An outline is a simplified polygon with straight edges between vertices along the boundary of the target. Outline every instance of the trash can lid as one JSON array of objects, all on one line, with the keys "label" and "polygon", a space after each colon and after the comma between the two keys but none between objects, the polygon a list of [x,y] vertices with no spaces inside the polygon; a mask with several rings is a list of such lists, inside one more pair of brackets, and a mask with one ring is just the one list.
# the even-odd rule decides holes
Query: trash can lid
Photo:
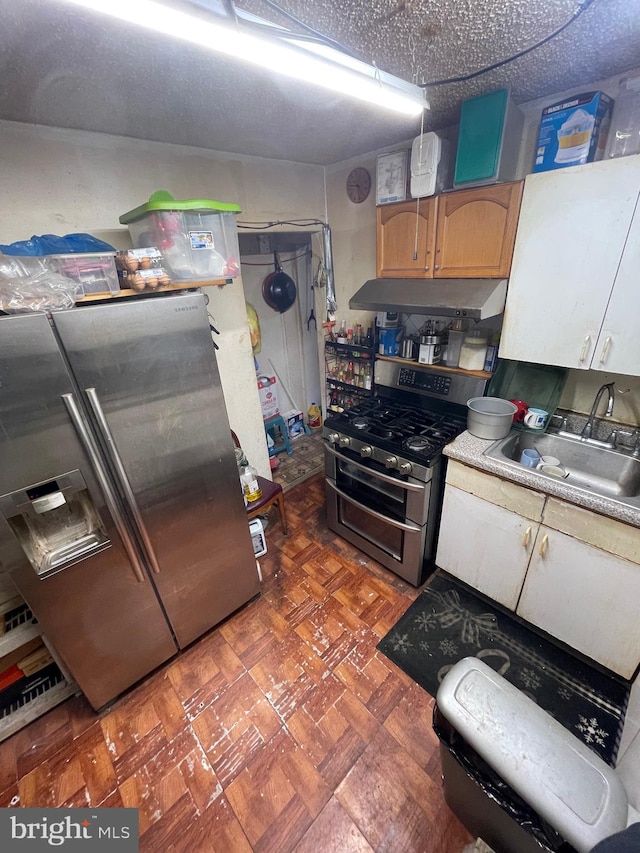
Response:
[{"label": "trash can lid", "polygon": [[504,781],[581,853],[587,853],[600,840],[627,827],[628,801],[622,782],[611,767],[540,707],[478,658],[465,658],[454,665],[444,678],[437,694],[437,706],[442,714],[460,735]]}]

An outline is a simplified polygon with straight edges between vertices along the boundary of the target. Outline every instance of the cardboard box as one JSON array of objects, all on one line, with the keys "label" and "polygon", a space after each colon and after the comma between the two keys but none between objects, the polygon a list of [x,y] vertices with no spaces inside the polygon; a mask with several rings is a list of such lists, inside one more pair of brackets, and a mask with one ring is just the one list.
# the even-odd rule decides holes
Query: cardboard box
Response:
[{"label": "cardboard box", "polygon": [[277,381],[275,376],[258,376],[258,387],[263,420],[273,417],[281,413],[278,404],[277,385]]},{"label": "cardboard box", "polygon": [[290,440],[304,434],[304,422],[303,413],[298,410],[289,410],[283,414],[283,418],[287,426]]},{"label": "cardboard box", "polygon": [[542,114],[534,162],[534,173],[593,162],[603,158],[613,105],[613,100],[601,91],[594,91],[574,96],[544,109]]}]

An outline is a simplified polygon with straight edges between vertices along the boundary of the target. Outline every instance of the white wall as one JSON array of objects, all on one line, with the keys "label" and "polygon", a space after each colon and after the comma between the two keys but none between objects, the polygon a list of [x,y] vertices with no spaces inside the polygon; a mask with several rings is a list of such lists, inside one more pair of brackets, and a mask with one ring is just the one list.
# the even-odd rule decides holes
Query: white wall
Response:
[{"label": "white wall", "polygon": [[295,408],[302,410],[305,416],[312,402],[318,402],[320,393],[320,376],[318,366],[318,350],[317,331],[312,323],[309,331],[306,324],[310,309],[312,270],[310,258],[302,247],[294,253],[282,253],[278,255],[282,269],[296,282],[297,294],[295,302],[286,312],[280,313],[271,308],[264,300],[262,293],[262,284],[266,276],[274,270],[273,254],[242,255],[242,269],[245,299],[253,305],[259,317],[261,332],[261,351],[256,357],[262,375],[273,375],[274,368],[280,383],[278,390],[280,408],[282,412]]},{"label": "white wall", "polygon": [[[207,198],[238,203],[242,209],[239,221],[266,222],[294,219],[325,218],[324,179],[323,168],[106,135],[0,121],[0,196],[4,200],[0,210],[0,243],[7,243],[44,233],[91,232],[121,249],[130,245],[127,229],[119,226],[118,216],[146,201],[155,190],[168,189],[177,198]],[[270,473],[248,331],[242,281],[238,278],[229,286],[205,289],[211,299],[209,309],[220,332],[218,360],[231,427],[235,430],[249,459],[265,477]]]}]

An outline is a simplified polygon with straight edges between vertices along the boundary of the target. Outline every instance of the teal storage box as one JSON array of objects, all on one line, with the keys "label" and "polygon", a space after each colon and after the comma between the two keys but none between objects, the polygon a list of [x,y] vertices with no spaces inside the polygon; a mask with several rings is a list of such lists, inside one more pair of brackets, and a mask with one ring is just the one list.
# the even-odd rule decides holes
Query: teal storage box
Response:
[{"label": "teal storage box", "polygon": [[533,171],[538,172],[593,162],[603,158],[613,104],[613,100],[599,90],[580,94],[545,108],[542,113]]},{"label": "teal storage box", "polygon": [[508,89],[501,89],[463,101],[461,108],[460,124],[453,186],[457,188],[490,184],[518,179],[518,161],[523,132],[524,116],[512,100]]}]

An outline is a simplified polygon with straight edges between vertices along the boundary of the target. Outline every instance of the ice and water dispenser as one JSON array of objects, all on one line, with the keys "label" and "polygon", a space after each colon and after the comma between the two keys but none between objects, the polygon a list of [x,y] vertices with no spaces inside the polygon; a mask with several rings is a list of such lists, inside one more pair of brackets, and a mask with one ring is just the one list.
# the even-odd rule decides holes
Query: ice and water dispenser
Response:
[{"label": "ice and water dispenser", "polygon": [[74,470],[49,481],[32,485],[0,497],[0,512],[6,520],[32,566],[39,577],[44,578],[64,569],[82,559],[107,548],[111,544],[99,514],[94,505],[80,470]]}]

